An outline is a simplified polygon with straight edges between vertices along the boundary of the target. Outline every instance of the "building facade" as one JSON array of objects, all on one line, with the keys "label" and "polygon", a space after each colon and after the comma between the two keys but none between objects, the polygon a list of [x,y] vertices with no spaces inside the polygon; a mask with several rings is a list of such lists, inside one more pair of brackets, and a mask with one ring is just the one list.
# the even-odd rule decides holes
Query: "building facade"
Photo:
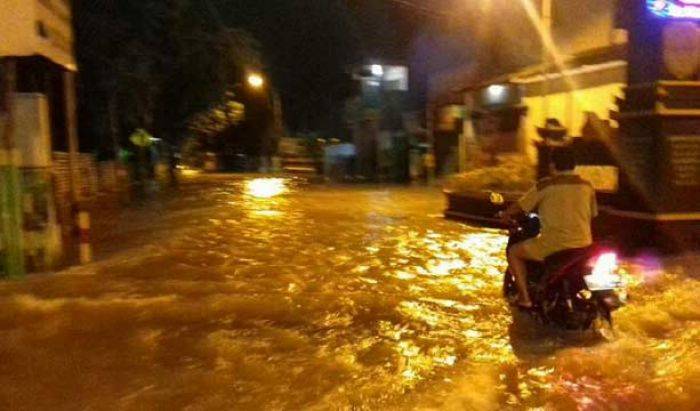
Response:
[{"label": "building facade", "polygon": [[[77,69],[73,49],[74,42],[70,2],[66,0],[4,0],[0,6],[0,54],[2,58],[5,90],[12,90],[5,97],[11,107],[3,118],[13,125],[2,137],[6,148],[15,153],[11,167],[16,169],[18,188],[17,195],[4,205],[18,211],[17,225],[21,233],[20,237],[5,235],[16,249],[22,249],[26,267],[30,272],[48,269],[59,263],[63,254],[63,239],[72,224],[71,201],[76,201],[78,165],[78,145],[75,115],[75,74]],[[66,151],[69,167],[65,174],[55,174],[54,151]],[[68,181],[68,194],[63,196],[56,188],[63,186],[61,179]]]},{"label": "building facade", "polygon": [[[490,10],[492,14],[483,18],[498,20],[486,41],[493,42],[491,55],[465,65],[449,68],[432,76],[429,82],[428,103],[429,116],[435,118],[434,124],[473,123],[473,113],[479,119],[475,123],[453,128],[453,135],[447,134],[446,138],[450,139],[463,170],[468,157],[463,152],[483,136],[485,141],[494,140],[487,135],[497,134],[496,140],[504,140],[503,134],[515,133],[513,116],[522,116],[516,128],[518,141],[505,144],[504,150],[511,151],[516,148],[534,160],[535,152],[533,142],[537,140],[537,127],[543,124],[547,118],[556,118],[569,129],[573,135],[579,135],[584,125],[585,112],[590,111],[607,120],[626,81],[626,33],[620,27],[618,2],[613,0],[586,2],[571,0],[555,0],[552,5],[551,38],[544,29],[539,2],[530,2],[531,9],[524,6],[525,2],[499,2]],[[444,142],[438,140],[446,134],[437,128],[434,141],[437,150],[445,151]],[[446,107],[450,113],[461,114],[461,118],[445,118]],[[469,135],[472,129],[475,133],[464,140],[463,131]],[[465,110],[453,110],[455,105],[462,105]]]},{"label": "building facade", "polygon": [[405,116],[407,108],[409,85],[409,72],[407,67],[399,64],[374,64],[361,65],[355,69],[355,79],[358,85],[358,94],[348,101],[346,107],[346,121],[351,133],[356,153],[354,165],[356,176],[364,180],[405,181],[409,178],[408,171],[410,137],[405,125]]},{"label": "building facade", "polygon": [[[535,8],[523,11],[539,42],[540,50],[523,48],[523,52],[541,56],[536,64],[505,70],[486,65],[455,68],[436,78],[430,111],[435,114],[444,106],[463,101],[463,131],[459,136],[457,148],[461,161],[468,164],[469,158],[484,151],[519,152],[534,163],[542,159],[543,143],[538,129],[549,119],[555,119],[567,128],[573,144],[596,146],[597,153],[584,160],[615,171],[608,176],[616,181],[601,196],[603,214],[615,232],[629,228],[627,239],[643,244],[683,246],[689,244],[700,244],[700,167],[700,101],[697,97],[700,86],[700,2],[688,0],[632,0],[585,2],[555,0],[550,32],[544,15]],[[523,22],[514,19],[509,22],[520,30]],[[457,79],[451,85],[444,84],[449,79]]]}]

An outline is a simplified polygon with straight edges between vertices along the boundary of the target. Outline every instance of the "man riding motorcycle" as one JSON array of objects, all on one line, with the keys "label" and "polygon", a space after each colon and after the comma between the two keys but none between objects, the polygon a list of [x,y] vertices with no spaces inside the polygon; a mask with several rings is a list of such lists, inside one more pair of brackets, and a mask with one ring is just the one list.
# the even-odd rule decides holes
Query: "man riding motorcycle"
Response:
[{"label": "man riding motorcycle", "polygon": [[527,283],[527,261],[543,261],[548,257],[563,250],[587,248],[593,244],[591,223],[598,213],[595,191],[591,184],[575,173],[576,161],[572,149],[565,147],[554,147],[551,153],[550,177],[542,179],[526,194],[501,215],[503,222],[510,222],[517,216],[537,210],[541,223],[540,235],[512,246],[508,251],[507,257],[515,278],[519,296],[517,305],[524,309],[532,308],[533,304],[528,292]]}]

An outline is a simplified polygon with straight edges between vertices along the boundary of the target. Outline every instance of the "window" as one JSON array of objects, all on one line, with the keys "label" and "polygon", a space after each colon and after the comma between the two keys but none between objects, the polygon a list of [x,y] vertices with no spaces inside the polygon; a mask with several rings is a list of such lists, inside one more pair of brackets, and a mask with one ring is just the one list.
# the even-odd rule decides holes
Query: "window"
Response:
[{"label": "window", "polygon": [[48,31],[45,25],[42,21],[37,21],[36,26],[38,35],[43,38],[48,39],[49,37]]}]

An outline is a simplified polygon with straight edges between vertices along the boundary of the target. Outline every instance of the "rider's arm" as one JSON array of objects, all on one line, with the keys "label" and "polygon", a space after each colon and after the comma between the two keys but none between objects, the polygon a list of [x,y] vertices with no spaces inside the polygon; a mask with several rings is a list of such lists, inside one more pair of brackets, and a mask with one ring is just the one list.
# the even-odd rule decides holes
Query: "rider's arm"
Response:
[{"label": "rider's arm", "polygon": [[522,209],[516,201],[515,203],[511,204],[507,209],[500,214],[501,219],[505,222],[507,222],[524,213]]},{"label": "rider's arm", "polygon": [[595,190],[592,190],[591,199],[591,216],[592,218],[596,218],[599,214],[598,207],[597,199]]},{"label": "rider's arm", "polygon": [[518,200],[517,205],[523,213],[529,213],[534,211],[537,207],[542,199],[543,191],[536,186],[535,186],[522,197]]},{"label": "rider's arm", "polygon": [[520,215],[534,211],[541,200],[542,194],[536,185],[519,200],[511,205],[511,206],[501,214],[504,221],[510,220]]}]

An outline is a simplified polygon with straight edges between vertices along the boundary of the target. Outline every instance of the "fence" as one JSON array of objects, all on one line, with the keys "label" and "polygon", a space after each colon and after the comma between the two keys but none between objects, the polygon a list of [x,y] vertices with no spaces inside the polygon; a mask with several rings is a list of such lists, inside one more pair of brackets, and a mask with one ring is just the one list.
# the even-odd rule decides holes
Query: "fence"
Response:
[{"label": "fence", "polygon": [[127,170],[116,162],[112,161],[98,162],[92,154],[80,153],[77,158],[76,171],[76,190],[77,198],[74,199],[71,193],[71,183],[70,160],[69,154],[65,152],[54,152],[51,172],[57,220],[62,232],[64,255],[68,254],[69,261],[71,250],[75,247],[76,213],[79,206],[85,206],[91,209],[118,207],[122,199],[122,195],[129,190],[129,179]]},{"label": "fence", "polygon": [[[97,162],[93,154],[79,153],[77,160],[77,193],[79,201],[91,201],[100,195],[120,192],[128,189],[128,177],[125,169],[113,161]],[[64,152],[54,152],[52,170],[54,178],[55,196],[59,206],[71,205],[71,182],[69,154]]]}]

